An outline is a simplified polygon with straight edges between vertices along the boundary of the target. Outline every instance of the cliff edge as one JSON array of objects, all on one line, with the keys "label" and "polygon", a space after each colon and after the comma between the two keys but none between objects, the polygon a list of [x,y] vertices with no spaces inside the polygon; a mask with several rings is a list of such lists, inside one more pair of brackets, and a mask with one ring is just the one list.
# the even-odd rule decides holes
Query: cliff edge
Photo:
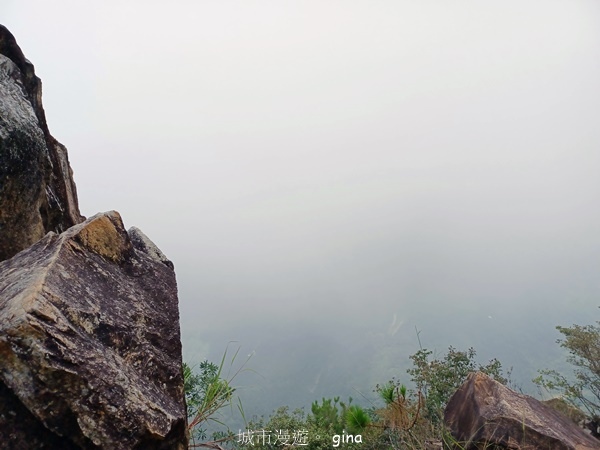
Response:
[{"label": "cliff edge", "polygon": [[0,446],[16,450],[39,449],[124,449],[186,449],[188,438],[182,364],[177,287],[173,264],[137,227],[126,231],[120,215],[114,211],[98,214],[86,220],[80,215],[75,185],[65,148],[49,134],[41,101],[41,83],[8,29],[0,27]]}]

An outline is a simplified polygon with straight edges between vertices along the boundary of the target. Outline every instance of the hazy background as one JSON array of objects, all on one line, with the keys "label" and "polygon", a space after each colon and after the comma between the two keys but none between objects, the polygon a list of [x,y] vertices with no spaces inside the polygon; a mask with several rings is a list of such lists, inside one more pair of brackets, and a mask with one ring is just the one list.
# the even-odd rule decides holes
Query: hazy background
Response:
[{"label": "hazy background", "polygon": [[442,353],[450,345],[476,348],[482,362],[497,356],[527,391],[537,368],[558,366],[563,357],[556,343],[556,324],[590,323],[598,319],[600,244],[600,4],[597,0],[467,1],[238,0],[202,1],[62,1],[2,0],[0,19],[13,33],[44,83],[44,104],[51,133],[68,147],[83,214],[118,209],[127,226],[140,226],[174,262],[178,278],[185,359],[193,363],[206,358],[218,361],[231,340],[230,353],[241,347],[238,363],[253,354],[238,382],[248,414],[263,413],[278,405],[302,406],[322,396],[372,396],[371,388],[393,376],[405,379],[409,355],[418,350],[417,328],[422,345]]}]

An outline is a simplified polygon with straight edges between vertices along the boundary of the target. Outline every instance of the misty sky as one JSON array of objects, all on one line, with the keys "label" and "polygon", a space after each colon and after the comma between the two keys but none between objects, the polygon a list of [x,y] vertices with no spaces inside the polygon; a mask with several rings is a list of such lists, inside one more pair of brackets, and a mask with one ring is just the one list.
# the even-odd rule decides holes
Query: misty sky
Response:
[{"label": "misty sky", "polygon": [[414,342],[402,354],[415,352],[415,326],[423,331],[422,338],[443,333],[448,340],[490,351],[490,340],[504,339],[514,349],[507,326],[531,327],[532,342],[545,330],[554,346],[553,326],[585,318],[596,321],[600,299],[600,146],[600,4],[597,0],[441,1],[266,0],[246,1],[106,1],[102,2],[2,0],[0,21],[10,29],[44,83],[43,100],[51,133],[68,148],[84,215],[114,209],[121,213],[127,226],[139,226],[174,262],[179,283],[184,345],[191,359],[220,354],[228,340],[241,340],[244,352],[255,350],[259,359],[263,341],[307,342],[316,335],[338,352],[338,338],[354,328],[365,335],[393,336],[404,327]]}]

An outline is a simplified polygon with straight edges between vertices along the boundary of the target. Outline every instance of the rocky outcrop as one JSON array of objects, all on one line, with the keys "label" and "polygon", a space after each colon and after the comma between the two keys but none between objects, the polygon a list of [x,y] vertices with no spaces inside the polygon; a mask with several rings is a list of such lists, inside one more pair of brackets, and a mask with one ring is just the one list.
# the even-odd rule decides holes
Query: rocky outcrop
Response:
[{"label": "rocky outcrop", "polygon": [[172,263],[138,230],[127,233],[117,212],[98,214],[60,234],[50,233],[33,245],[0,265],[0,441],[7,449],[187,449],[186,410],[184,402],[177,290]]},{"label": "rocky outcrop", "polygon": [[41,101],[41,83],[10,32],[0,25],[0,448],[20,450],[35,449],[187,449],[186,407],[184,399],[177,291],[173,265],[148,237],[135,227],[126,233],[118,212],[99,214],[84,222],[79,210],[76,191],[65,148],[50,135]]},{"label": "rocky outcrop", "polygon": [[49,231],[59,233],[84,220],[79,211],[76,190],[68,160],[66,148],[52,137],[48,129],[41,99],[41,81],[35,74],[34,67],[24,56],[11,33],[0,24],[0,261],[9,258],[39,240]]},{"label": "rocky outcrop", "polygon": [[467,449],[499,448],[516,449],[534,449],[577,450],[600,449],[600,441],[587,434],[568,418],[552,408],[529,396],[518,394],[482,373],[472,373],[450,400],[445,411],[445,422],[454,437],[461,445],[456,448]]}]

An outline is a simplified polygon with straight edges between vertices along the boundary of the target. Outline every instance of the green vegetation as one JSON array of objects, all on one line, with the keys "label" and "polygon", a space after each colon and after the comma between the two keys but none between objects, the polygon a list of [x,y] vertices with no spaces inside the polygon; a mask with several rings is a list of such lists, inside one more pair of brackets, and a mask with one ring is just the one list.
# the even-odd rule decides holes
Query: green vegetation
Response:
[{"label": "green vegetation", "polygon": [[[313,402],[309,414],[300,408],[292,411],[286,406],[280,407],[269,417],[254,418],[247,424],[247,428],[236,435],[230,433],[225,436],[229,448],[282,449],[292,445],[309,450],[320,450],[334,448],[352,448],[359,442],[362,449],[371,450],[410,448],[416,449],[425,448],[425,443],[434,440],[440,441],[445,434],[441,420],[444,408],[450,396],[472,370],[482,370],[502,382],[506,382],[499,362],[495,360],[484,366],[475,363],[476,352],[472,349],[462,352],[451,347],[441,359],[431,358],[433,352],[421,349],[411,357],[414,367],[408,370],[417,389],[411,390],[394,379],[374,389],[379,399],[373,405],[366,407],[354,404],[352,397],[345,402],[336,397]],[[213,383],[223,387],[219,392],[223,393],[222,399],[227,400],[233,391],[229,384],[221,380],[216,366],[206,362],[201,367],[203,376],[197,376],[195,386],[199,387]],[[196,432],[196,440],[206,439],[206,433]]]},{"label": "green vegetation", "polygon": [[422,349],[410,357],[413,362],[414,368],[407,370],[416,386],[416,390],[422,394],[425,400],[424,409],[424,415],[436,426],[442,423],[444,409],[451,396],[465,380],[469,373],[479,371],[485,373],[502,384],[507,384],[508,380],[503,376],[501,363],[496,359],[492,359],[486,366],[475,363],[476,352],[472,347],[465,351],[459,351],[450,346],[447,353],[441,358],[431,358],[433,351]]},{"label": "green vegetation", "polygon": [[[218,366],[207,360],[202,361],[197,368],[192,368],[187,363],[183,363],[184,388],[188,419],[188,426],[190,437],[189,448],[200,447],[209,447],[220,442],[231,440],[234,435],[219,418],[219,410],[232,405],[234,390],[231,384],[237,374],[242,370],[243,366],[228,377],[223,377],[223,370],[226,360],[227,354],[226,350]],[[207,442],[209,438],[207,428],[211,423],[221,425],[223,430],[212,433],[211,440]],[[233,367],[239,348],[230,361],[230,367]],[[238,400],[237,407],[242,416],[244,416],[242,405]]]},{"label": "green vegetation", "polygon": [[553,393],[558,393],[562,399],[576,408],[580,408],[589,415],[592,434],[600,438],[598,431],[600,424],[600,322],[596,322],[596,325],[574,325],[570,327],[556,326],[557,330],[564,336],[556,341],[569,352],[567,360],[574,368],[572,377],[568,377],[554,370],[539,370],[540,375],[534,380],[535,383]]},{"label": "green vegetation", "polygon": [[[191,434],[190,447],[224,448],[217,443],[227,441],[228,448],[283,449],[297,446],[309,450],[319,450],[333,448],[355,448],[358,443],[363,450],[422,449],[447,447],[462,448],[449,434],[443,425],[443,413],[448,401],[470,372],[481,371],[504,385],[510,381],[504,376],[502,365],[496,358],[483,365],[476,362],[476,351],[472,348],[462,352],[450,346],[445,354],[438,356],[423,347],[410,357],[413,366],[406,371],[414,387],[410,389],[395,378],[374,388],[378,398],[367,407],[355,404],[351,398],[344,402],[338,397],[313,402],[309,414],[302,409],[291,410],[286,406],[280,407],[269,417],[252,418],[245,430],[235,434],[227,430],[206,443],[207,432],[204,426],[209,420],[219,422],[215,414],[224,406],[230,404],[235,390],[222,375],[224,356],[219,366],[206,361],[200,364],[198,375],[185,365],[185,388]],[[572,415],[581,408],[589,413],[592,432],[597,438],[600,421],[600,321],[597,325],[556,327],[564,337],[557,342],[570,353],[567,360],[575,367],[573,377],[568,378],[554,370],[543,370],[535,381],[539,385],[562,396],[550,403]]]}]

